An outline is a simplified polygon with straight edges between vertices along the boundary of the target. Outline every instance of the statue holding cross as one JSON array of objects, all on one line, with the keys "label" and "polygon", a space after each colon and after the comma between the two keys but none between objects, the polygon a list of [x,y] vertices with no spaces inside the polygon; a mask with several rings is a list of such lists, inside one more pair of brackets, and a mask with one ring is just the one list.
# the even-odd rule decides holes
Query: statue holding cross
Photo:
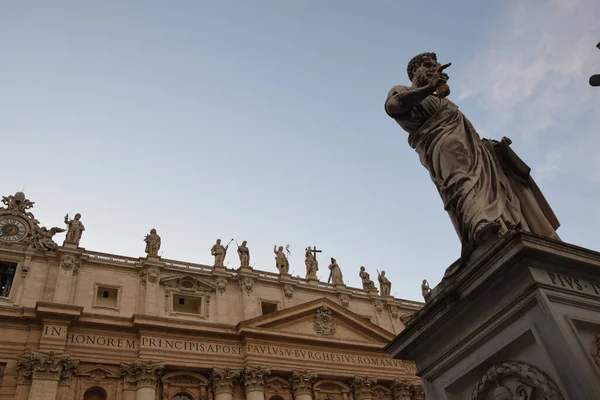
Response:
[{"label": "statue holding cross", "polygon": [[306,248],[305,253],[306,277],[306,279],[317,279],[318,263],[316,256],[317,252],[318,253],[323,251],[317,249],[315,245],[311,250],[310,246]]}]

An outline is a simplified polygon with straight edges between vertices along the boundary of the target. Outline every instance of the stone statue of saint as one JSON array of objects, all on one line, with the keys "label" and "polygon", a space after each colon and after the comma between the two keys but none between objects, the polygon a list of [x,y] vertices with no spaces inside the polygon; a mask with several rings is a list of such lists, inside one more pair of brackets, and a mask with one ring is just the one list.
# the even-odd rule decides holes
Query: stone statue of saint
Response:
[{"label": "stone statue of saint", "polygon": [[426,279],[425,278],[422,282],[421,288],[422,292],[422,296],[425,298],[431,291],[431,290],[428,283]]},{"label": "stone statue of saint", "polygon": [[381,296],[389,296],[391,292],[391,283],[385,276],[385,272],[383,269],[378,275],[378,279],[380,286],[380,292]]},{"label": "stone statue of saint", "polygon": [[237,251],[240,261],[240,266],[243,267],[249,267],[249,262],[250,258],[249,254],[249,250],[247,246],[247,241],[244,240],[241,245],[242,246],[238,246],[238,250]]},{"label": "stone statue of saint", "polygon": [[284,250],[283,246],[279,246],[278,249],[276,245],[275,244],[274,247],[274,252],[276,255],[275,259],[276,261],[276,266],[280,274],[288,274],[289,268],[289,263],[287,258],[285,254],[284,255]]},{"label": "stone statue of saint", "polygon": [[157,234],[156,229],[151,229],[150,234],[146,235],[144,240],[146,244],[145,251],[149,256],[157,256],[161,245],[161,237]]},{"label": "stone statue of saint", "polygon": [[359,277],[361,278],[363,289],[367,291],[377,291],[377,289],[374,283],[371,279],[370,281],[370,276],[366,271],[364,266],[360,267]]},{"label": "stone statue of saint", "polygon": [[211,251],[211,253],[214,257],[214,266],[217,267],[223,267],[224,265],[224,258],[225,260],[226,253],[228,246],[222,246],[221,243],[221,239],[217,239],[216,244],[212,246]]},{"label": "stone statue of saint", "polygon": [[66,242],[78,245],[80,241],[82,234],[85,229],[84,225],[80,222],[81,214],[77,213],[74,218],[70,221],[67,214],[64,221],[68,228],[67,231],[65,241]]},{"label": "stone statue of saint", "polygon": [[317,279],[318,263],[311,250],[309,246],[305,251],[305,257],[306,275],[306,279]]},{"label": "stone statue of saint", "polygon": [[343,276],[340,268],[336,261],[336,259],[332,257],[331,259],[331,263],[329,266],[330,271],[330,275],[328,281],[329,282],[333,283],[335,285],[344,285]]},{"label": "stone statue of saint", "polygon": [[558,220],[530,175],[530,168],[510,149],[511,139],[505,138],[500,141],[481,139],[469,121],[454,103],[444,97],[449,93],[446,83],[449,76],[442,71],[451,64],[439,65],[436,53],[421,53],[408,62],[407,73],[412,83],[410,87],[401,85],[393,87],[388,94],[385,105],[386,113],[396,121],[408,134],[408,143],[417,153],[423,166],[429,171],[462,244],[463,261],[477,245],[511,230],[523,230],[542,236],[559,239],[556,230],[559,226]]}]

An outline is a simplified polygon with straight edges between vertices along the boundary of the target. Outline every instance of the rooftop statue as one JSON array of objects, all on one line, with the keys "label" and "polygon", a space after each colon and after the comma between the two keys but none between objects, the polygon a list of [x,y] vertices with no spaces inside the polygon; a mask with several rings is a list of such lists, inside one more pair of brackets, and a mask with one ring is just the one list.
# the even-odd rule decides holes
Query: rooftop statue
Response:
[{"label": "rooftop statue", "polygon": [[[243,267],[249,267],[250,256],[249,253],[249,249],[247,246],[247,242],[248,241],[244,240],[241,245],[242,246],[238,245],[238,248],[237,252],[240,259],[240,266]],[[236,243],[237,245],[237,240]]]},{"label": "rooftop statue", "polygon": [[68,228],[65,240],[65,242],[72,243],[78,245],[80,241],[82,234],[85,229],[84,225],[80,222],[81,214],[77,213],[74,218],[75,219],[70,220],[67,213],[65,217],[64,221]]},{"label": "rooftop statue", "polygon": [[149,256],[158,256],[158,252],[161,246],[161,238],[157,233],[156,229],[151,229],[150,233],[146,236],[144,240],[146,244],[145,251]]},{"label": "rooftop statue", "polygon": [[559,227],[559,221],[530,175],[530,169],[510,148],[511,140],[505,137],[500,141],[481,139],[475,129],[456,104],[445,98],[450,91],[447,85],[448,76],[444,71],[450,64],[440,65],[435,53],[421,53],[408,62],[407,72],[412,86],[395,86],[390,90],[385,103],[385,112],[407,132],[409,145],[416,150],[422,164],[429,172],[430,176],[438,191],[462,244],[462,261],[481,243],[512,230],[520,230],[560,240],[555,230]]}]

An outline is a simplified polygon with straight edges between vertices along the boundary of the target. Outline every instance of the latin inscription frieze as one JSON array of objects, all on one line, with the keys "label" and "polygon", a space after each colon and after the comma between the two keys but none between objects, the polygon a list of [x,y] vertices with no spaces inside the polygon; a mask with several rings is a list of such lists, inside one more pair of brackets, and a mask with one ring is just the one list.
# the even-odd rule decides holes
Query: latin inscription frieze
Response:
[{"label": "latin inscription frieze", "polygon": [[563,274],[560,274],[546,271],[547,280],[551,285],[562,288],[572,291],[588,294],[596,297],[600,297],[600,284],[581,278],[577,278]]}]

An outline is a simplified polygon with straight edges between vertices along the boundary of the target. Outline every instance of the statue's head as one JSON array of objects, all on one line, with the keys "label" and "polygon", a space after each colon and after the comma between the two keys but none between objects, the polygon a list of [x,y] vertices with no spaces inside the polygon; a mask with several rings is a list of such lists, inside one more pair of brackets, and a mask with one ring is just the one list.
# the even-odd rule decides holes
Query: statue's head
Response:
[{"label": "statue's head", "polygon": [[425,284],[427,284],[427,280],[425,278],[422,283]]},{"label": "statue's head", "polygon": [[216,244],[221,244],[221,239],[217,239]]},{"label": "statue's head", "polygon": [[78,221],[79,219],[80,221],[81,215],[80,213],[79,213],[77,213],[74,218],[74,219]]},{"label": "statue's head", "polygon": [[363,266],[361,266],[360,269],[361,272],[364,272],[365,271],[365,267]]},{"label": "statue's head", "polygon": [[409,62],[407,66],[407,73],[410,80],[414,86],[419,87],[427,85],[433,74],[439,66],[436,54],[432,52],[427,52],[414,56]]},{"label": "statue's head", "polygon": [[381,272],[381,276],[385,276],[385,272],[383,269]]},{"label": "statue's head", "polygon": [[150,233],[152,234],[156,234],[156,232],[157,234],[156,229],[152,228],[154,229],[151,229]]},{"label": "statue's head", "polygon": [[22,204],[25,200],[26,198],[24,193],[22,192],[17,192],[13,197],[14,200],[17,205],[18,205]]},{"label": "statue's head", "polygon": [[334,264],[336,263],[336,259],[332,257],[331,258],[331,263]]},{"label": "statue's head", "polygon": [[246,246],[247,242],[247,241],[244,240],[242,243],[242,246]]},{"label": "statue's head", "polygon": [[278,250],[281,251],[283,251],[283,246],[279,246]]}]

